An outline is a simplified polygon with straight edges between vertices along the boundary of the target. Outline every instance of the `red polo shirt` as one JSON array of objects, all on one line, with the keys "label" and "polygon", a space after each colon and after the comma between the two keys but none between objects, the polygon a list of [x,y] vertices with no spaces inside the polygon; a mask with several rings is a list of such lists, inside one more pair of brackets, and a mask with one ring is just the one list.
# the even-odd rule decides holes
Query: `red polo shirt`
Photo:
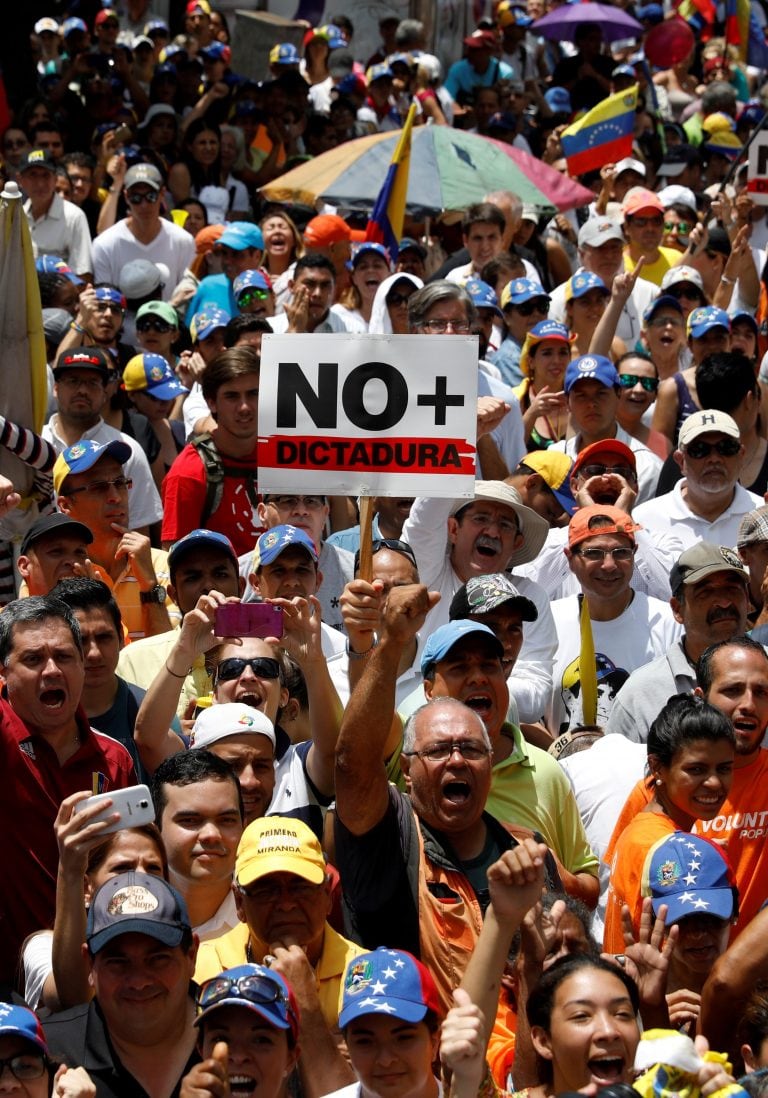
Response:
[{"label": "red polo shirt", "polygon": [[14,982],[21,948],[24,938],[36,930],[52,927],[54,922],[58,850],[53,826],[61,801],[72,793],[96,789],[105,792],[135,784],[136,779],[132,761],[126,749],[116,741],[91,729],[81,708],[76,715],[80,738],[80,747],[63,765],[59,764],[56,753],[42,736],[32,735],[5,698],[0,698],[0,771],[3,787],[0,799],[0,981]]}]

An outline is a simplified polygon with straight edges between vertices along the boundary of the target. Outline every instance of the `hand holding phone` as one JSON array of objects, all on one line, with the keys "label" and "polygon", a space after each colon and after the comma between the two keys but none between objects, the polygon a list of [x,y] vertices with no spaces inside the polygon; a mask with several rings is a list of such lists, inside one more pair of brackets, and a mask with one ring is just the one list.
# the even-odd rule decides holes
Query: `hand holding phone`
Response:
[{"label": "hand holding phone", "polygon": [[107,820],[116,812],[120,812],[120,819],[103,830],[102,834],[107,835],[122,829],[137,827],[155,820],[155,811],[150,792],[146,785],[137,785],[92,796],[79,802],[74,806],[73,813],[77,813],[91,806],[110,801],[110,805],[92,819],[91,823]]},{"label": "hand holding phone", "polygon": [[283,637],[283,610],[266,602],[256,602],[254,603],[227,603],[216,608],[214,622],[214,634],[219,637],[250,637],[264,639],[268,637]]}]

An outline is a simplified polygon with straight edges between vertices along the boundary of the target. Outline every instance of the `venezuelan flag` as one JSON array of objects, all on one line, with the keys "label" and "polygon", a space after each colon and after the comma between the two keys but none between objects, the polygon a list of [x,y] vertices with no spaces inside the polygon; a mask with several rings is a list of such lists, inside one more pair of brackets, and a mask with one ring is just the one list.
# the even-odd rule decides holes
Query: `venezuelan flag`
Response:
[{"label": "venezuelan flag", "polygon": [[413,103],[410,108],[383,185],[379,193],[366,228],[365,240],[385,244],[393,261],[397,258],[399,241],[402,235],[409,176],[411,145],[411,133],[417,106]]},{"label": "venezuelan flag", "polygon": [[617,161],[631,154],[635,111],[637,103],[638,85],[608,97],[561,133],[561,144],[570,175],[575,176]]},{"label": "venezuelan flag", "polygon": [[712,36],[712,31],[716,16],[716,9],[713,0],[682,0],[677,6],[677,14],[687,22],[698,38],[702,41],[708,41]]},{"label": "venezuelan flag", "polygon": [[726,18],[725,27],[725,36],[726,44],[738,47],[740,61],[746,61],[749,35],[749,27],[750,7],[749,0],[726,0],[725,14]]}]

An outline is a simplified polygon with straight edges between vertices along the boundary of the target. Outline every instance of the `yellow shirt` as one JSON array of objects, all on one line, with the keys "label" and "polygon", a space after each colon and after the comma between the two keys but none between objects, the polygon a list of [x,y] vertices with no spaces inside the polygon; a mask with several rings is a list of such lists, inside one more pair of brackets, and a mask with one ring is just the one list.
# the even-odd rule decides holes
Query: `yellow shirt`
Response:
[{"label": "yellow shirt", "polygon": [[[658,247],[659,257],[653,264],[644,263],[640,277],[659,286],[668,269],[678,264],[681,253],[673,249],[665,247]],[[630,256],[628,248],[624,249],[624,269],[630,273],[634,269],[636,261]]]},{"label": "yellow shirt", "polygon": [[[320,1005],[325,1020],[331,1030],[337,1029],[344,972],[349,961],[366,951],[343,937],[326,923],[321,956],[315,968]],[[247,925],[243,923],[223,935],[200,945],[194,979],[200,984],[227,969],[246,963],[249,932]]]},{"label": "yellow shirt", "polygon": [[[178,628],[171,631],[135,641],[122,649],[118,661],[117,674],[127,681],[147,690],[164,663],[168,658],[178,638]],[[211,693],[212,681],[205,668],[205,660],[202,654],[195,658],[191,671],[183,681],[177,711],[178,717],[183,718],[190,701]]]}]

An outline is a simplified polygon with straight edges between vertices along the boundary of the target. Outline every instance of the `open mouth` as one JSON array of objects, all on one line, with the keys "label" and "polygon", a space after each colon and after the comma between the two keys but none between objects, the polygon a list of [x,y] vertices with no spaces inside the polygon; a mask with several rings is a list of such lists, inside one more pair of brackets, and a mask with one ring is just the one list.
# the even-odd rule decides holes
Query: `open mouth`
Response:
[{"label": "open mouth", "polygon": [[592,1080],[600,1086],[619,1082],[623,1080],[625,1065],[624,1059],[620,1057],[607,1057],[603,1058],[593,1058],[588,1061],[588,1067],[592,1076]]},{"label": "open mouth", "polygon": [[40,700],[46,708],[55,709],[61,708],[64,704],[66,699],[66,695],[64,690],[56,688],[50,688],[42,691],[40,695]]},{"label": "open mouth", "polygon": [[265,699],[258,694],[253,692],[248,692],[239,695],[236,700],[242,704],[249,705],[256,709],[262,709],[265,703]]},{"label": "open mouth", "polygon": [[229,1089],[232,1095],[240,1096],[238,1098],[245,1098],[253,1093],[256,1087],[256,1080],[252,1077],[245,1075],[230,1075],[229,1080]]},{"label": "open mouth", "polygon": [[502,549],[502,545],[499,539],[482,535],[475,541],[475,550],[481,556],[489,558],[498,555]]},{"label": "open mouth", "polygon": [[445,784],[442,789],[443,798],[450,803],[454,805],[461,805],[466,804],[470,797],[471,793],[468,783],[460,781],[450,781]]},{"label": "open mouth", "polygon": [[493,700],[489,694],[482,693],[478,693],[463,699],[463,703],[477,713],[484,719],[491,711],[493,704]]}]

